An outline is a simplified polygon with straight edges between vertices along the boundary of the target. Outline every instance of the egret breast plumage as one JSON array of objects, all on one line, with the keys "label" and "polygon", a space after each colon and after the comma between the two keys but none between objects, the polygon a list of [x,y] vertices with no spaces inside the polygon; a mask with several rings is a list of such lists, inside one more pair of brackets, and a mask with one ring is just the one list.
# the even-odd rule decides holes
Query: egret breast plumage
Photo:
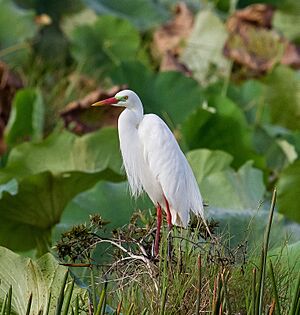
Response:
[{"label": "egret breast plumage", "polygon": [[156,207],[159,216],[159,209],[163,208],[167,214],[168,224],[172,224],[185,227],[188,225],[190,218],[190,211],[201,217],[205,223],[204,216],[203,203],[199,188],[191,168],[185,156],[181,150],[173,134],[164,121],[158,116],[154,114],[144,114],[142,103],[136,93],[130,90],[124,90],[119,92],[112,98],[95,103],[94,106],[98,106],[108,104],[125,107],[118,120],[118,129],[121,153],[131,192],[133,196],[137,197],[144,191],[146,192]]}]

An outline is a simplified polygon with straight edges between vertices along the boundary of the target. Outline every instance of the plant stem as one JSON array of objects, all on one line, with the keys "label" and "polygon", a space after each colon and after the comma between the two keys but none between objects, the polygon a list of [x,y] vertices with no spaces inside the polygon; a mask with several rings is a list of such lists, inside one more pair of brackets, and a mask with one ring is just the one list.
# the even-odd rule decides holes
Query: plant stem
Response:
[{"label": "plant stem", "polygon": [[258,297],[258,302],[257,315],[261,315],[263,311],[263,304],[264,288],[265,280],[266,266],[267,254],[268,250],[270,233],[272,224],[274,211],[276,202],[276,197],[277,193],[276,188],[274,188],[273,192],[271,205],[269,214],[269,218],[267,226],[265,231],[263,245],[261,259],[261,263],[259,276]]}]

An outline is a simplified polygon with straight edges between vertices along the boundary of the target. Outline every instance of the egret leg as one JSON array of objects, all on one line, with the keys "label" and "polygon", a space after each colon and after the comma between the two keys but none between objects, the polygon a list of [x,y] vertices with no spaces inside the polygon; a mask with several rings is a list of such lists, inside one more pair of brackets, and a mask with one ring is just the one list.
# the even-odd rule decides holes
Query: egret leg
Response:
[{"label": "egret leg", "polygon": [[168,226],[168,230],[171,231],[172,229],[172,218],[170,210],[169,204],[165,196],[164,197],[164,198],[166,206],[167,222]]},{"label": "egret leg", "polygon": [[166,206],[167,221],[168,227],[168,250],[167,248],[168,254],[168,256],[171,260],[172,254],[172,249],[171,236],[172,224],[172,218],[168,201],[164,195],[164,198]]},{"label": "egret leg", "polygon": [[160,237],[160,233],[162,221],[162,209],[159,203],[158,203],[156,207],[157,213],[157,226],[155,239],[154,248],[154,255],[157,256],[159,252]]}]

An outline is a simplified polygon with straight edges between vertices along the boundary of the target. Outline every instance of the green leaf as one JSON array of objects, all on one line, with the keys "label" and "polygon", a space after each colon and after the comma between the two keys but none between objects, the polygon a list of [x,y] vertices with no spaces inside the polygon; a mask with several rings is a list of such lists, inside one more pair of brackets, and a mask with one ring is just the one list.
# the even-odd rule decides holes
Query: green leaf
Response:
[{"label": "green leaf", "polygon": [[82,137],[78,137],[65,131],[60,134],[53,134],[41,143],[25,143],[14,148],[11,152],[6,168],[0,171],[0,190],[2,194],[0,201],[0,226],[0,244],[16,250],[23,251],[38,247],[39,253],[46,251],[52,229],[59,221],[65,207],[77,194],[90,188],[101,180],[119,181],[125,179],[120,173],[121,161],[118,145],[116,129],[108,128]]},{"label": "green leaf", "polygon": [[288,68],[283,66],[278,66],[272,73],[266,77],[265,81],[266,85],[266,103],[269,105],[273,124],[277,124],[285,127],[291,129],[300,129],[300,92],[300,79],[299,73]]},{"label": "green leaf", "polygon": [[271,170],[279,172],[286,166],[291,163],[296,159],[298,155],[295,148],[292,144],[285,140],[286,138],[290,138],[290,133],[284,128],[273,125],[262,125],[255,128],[253,136],[254,136],[254,143],[257,153],[265,155],[267,165]]},{"label": "green leaf", "polygon": [[139,63],[135,62],[124,63],[111,74],[113,82],[116,84],[127,84],[129,88],[135,91],[139,96],[143,104],[146,113],[156,113],[161,117],[173,128],[179,124],[196,108],[203,102],[203,93],[197,82],[195,80],[186,77],[182,74],[178,72],[166,72],[155,74],[151,72],[145,67]]},{"label": "green leaf", "polygon": [[50,314],[54,313],[54,308],[59,292],[61,286],[61,282],[68,268],[59,265],[51,254],[47,254],[35,261],[31,259],[20,256],[3,247],[0,247],[0,272],[1,284],[0,297],[1,303],[5,297],[6,292],[9,290],[10,285],[12,285],[12,308],[15,313],[20,314],[25,314],[28,300],[32,293],[32,297],[31,314],[38,314],[41,309],[44,313],[50,294],[51,294]]},{"label": "green leaf", "polygon": [[229,168],[234,158],[229,154],[223,151],[214,150],[216,151],[205,149],[195,150],[188,153],[187,156],[188,160],[195,172],[195,175],[198,183],[200,183],[208,176],[214,173],[223,171]]},{"label": "green leaf", "polygon": [[102,171],[109,168],[117,174],[120,174],[122,164],[119,149],[117,130],[113,128],[105,128],[105,129],[79,137],[69,132],[64,130],[60,133],[56,132],[43,141],[38,143],[24,143],[16,147],[11,151],[8,159],[6,168],[0,171],[0,183],[2,182],[1,177],[6,179],[8,175],[19,179],[29,175],[38,173],[50,170],[52,173],[56,173],[68,171],[80,171],[89,173]]},{"label": "green leaf", "polygon": [[39,140],[43,137],[44,119],[44,105],[41,93],[35,89],[24,89],[17,92],[14,99],[9,119],[5,131],[5,139],[7,143],[12,146],[16,144],[25,140]]},{"label": "green leaf", "polygon": [[24,8],[29,9],[34,9],[37,14],[46,14],[50,16],[56,23],[63,15],[76,13],[82,9],[83,7],[81,0],[54,0],[50,1],[40,0],[14,0],[15,3]]},{"label": "green leaf", "polygon": [[[246,210],[241,211],[237,210],[220,208],[213,208],[209,207],[207,210],[207,216],[211,218],[219,224],[218,231],[221,235],[225,235],[224,241],[228,238],[230,246],[234,248],[242,244],[247,240],[247,250],[251,257],[251,253],[257,254],[257,248],[260,248],[263,240],[264,232],[266,226],[268,222],[269,213],[267,210],[259,209],[258,211]],[[284,216],[280,214],[276,213],[274,215],[270,239],[272,248],[274,248],[281,245],[288,240],[289,244],[300,241],[300,230],[298,224],[286,224]],[[241,252],[236,254],[242,254],[242,247]]]},{"label": "green leaf", "polygon": [[127,182],[117,183],[106,182],[104,181],[99,183],[89,190],[78,195],[68,205],[62,216],[60,224],[57,225],[55,229],[54,239],[58,240],[62,232],[66,231],[74,225],[79,224],[88,220],[88,216],[91,214],[99,213],[103,219],[110,222],[106,227],[106,232],[112,231],[113,229],[121,227],[129,223],[132,213],[138,209],[144,210],[154,207],[146,195],[135,201],[130,195]]},{"label": "green leaf", "polygon": [[8,0],[0,0],[0,58],[6,62],[10,62],[14,64],[18,64],[21,60],[25,58],[28,53],[28,46],[25,41],[33,37],[36,31],[36,26],[34,22],[34,13],[30,11],[25,11],[18,8],[14,5],[12,1]]},{"label": "green leaf", "polygon": [[[295,275],[298,275],[300,271],[300,241],[284,246],[285,247],[281,246],[273,250],[269,253],[269,258],[270,256],[273,260],[278,259],[281,261],[281,265],[283,268],[295,273]],[[296,276],[294,279],[292,277],[291,279],[296,280]],[[289,287],[291,287],[290,284]]]},{"label": "green leaf", "polygon": [[300,210],[299,212],[300,206],[300,161],[299,159],[285,169],[283,171],[280,176],[278,183],[278,199],[279,211],[289,218],[300,223]]},{"label": "green leaf", "polygon": [[146,30],[155,26],[159,25],[163,22],[170,18],[169,13],[163,5],[156,1],[152,0],[141,0],[137,1],[131,0],[124,1],[112,0],[85,0],[86,4],[100,14],[107,14],[116,16],[120,18],[126,19],[136,26],[139,30]]},{"label": "green leaf", "polygon": [[[41,251],[47,250],[47,238],[51,235],[51,230],[60,220],[61,215],[70,200],[72,200],[77,194],[90,188],[100,180],[112,180],[117,177],[109,170],[95,173],[69,172],[65,172],[54,175],[49,172],[45,172],[29,176],[19,182],[17,194],[12,195],[7,192],[3,192],[0,202],[0,207],[2,210],[0,214],[1,227],[0,236],[0,244],[18,251],[24,251],[36,247]],[[38,241],[42,241],[41,245]]]},{"label": "green leaf", "polygon": [[234,103],[227,98],[218,96],[210,99],[208,103],[208,109],[199,107],[186,119],[181,128],[184,139],[184,142],[190,150],[198,148],[204,148],[227,151],[229,153],[234,156],[234,165],[239,166],[246,161],[250,159],[256,159],[251,141],[251,132],[244,115],[241,109]]},{"label": "green leaf", "polygon": [[140,46],[140,39],[137,31],[128,21],[119,19],[112,16],[102,16],[104,17],[99,17],[93,25],[83,25],[76,28],[70,38],[72,46],[71,49],[73,55],[83,72],[95,76],[108,72],[123,61],[132,60],[136,60]]},{"label": "green leaf", "polygon": [[252,167],[252,163],[248,162],[241,167],[236,173],[229,165],[231,161],[232,157],[224,152],[200,149],[195,151],[190,152],[187,156],[198,182],[204,200],[208,202],[209,206],[222,208],[239,210],[248,209],[257,209],[262,201],[265,190],[265,187],[263,181],[263,175],[261,171]]},{"label": "green leaf", "polygon": [[219,17],[210,10],[203,10],[197,15],[192,33],[189,38],[182,56],[183,61],[193,72],[196,79],[203,85],[214,82],[223,77],[227,77],[230,69],[230,61],[224,57],[223,50],[227,36],[227,32],[225,26]]},{"label": "green leaf", "polygon": [[300,5],[298,1],[290,0],[285,0],[279,2],[272,21],[272,25],[281,33],[288,39],[292,41],[300,39]]}]

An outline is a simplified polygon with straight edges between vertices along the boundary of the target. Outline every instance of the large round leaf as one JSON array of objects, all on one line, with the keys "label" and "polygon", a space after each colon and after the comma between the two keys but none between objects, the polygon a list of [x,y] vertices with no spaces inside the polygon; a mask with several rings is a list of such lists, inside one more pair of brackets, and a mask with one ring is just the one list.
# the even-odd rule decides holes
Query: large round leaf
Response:
[{"label": "large round leaf", "polygon": [[[1,59],[7,62],[11,62],[16,64],[20,62],[26,56],[28,52],[28,46],[25,41],[33,37],[35,33],[37,28],[34,22],[34,13],[29,11],[22,10],[16,7],[11,0],[0,0],[0,41]],[[15,45],[19,45],[19,49],[8,50],[6,54],[5,50],[7,48]]]},{"label": "large round leaf", "polygon": [[266,77],[266,93],[265,95],[266,99],[266,103],[269,105],[272,119],[272,123],[280,125],[290,129],[300,129],[300,74],[286,67],[278,66],[272,73]]},{"label": "large round leaf", "polygon": [[110,222],[106,227],[106,233],[116,228],[122,227],[130,222],[131,215],[138,209],[143,210],[153,207],[147,196],[140,197],[137,201],[133,199],[130,194],[128,184],[127,182],[117,183],[105,182],[101,182],[89,190],[80,194],[71,201],[68,205],[62,216],[60,224],[57,225],[55,229],[54,239],[57,240],[60,236],[61,233],[69,229],[74,225],[88,221],[88,216],[97,213],[106,221]]},{"label": "large round leaf", "polygon": [[123,18],[128,20],[141,30],[145,30],[160,24],[164,21],[169,18],[169,13],[165,7],[158,2],[153,0],[141,0],[137,1],[133,0],[122,1],[116,0],[85,0],[85,2],[99,14],[107,14],[114,15],[120,18]]},{"label": "large round leaf", "polygon": [[42,96],[39,90],[35,89],[24,89],[17,92],[14,99],[8,123],[6,127],[5,132],[6,143],[10,145],[14,145],[22,141],[30,139],[35,140],[39,140],[42,138],[44,125],[44,105],[43,101]]},{"label": "large round leaf", "polygon": [[3,247],[0,247],[0,277],[1,281],[0,288],[0,305],[2,304],[6,294],[9,290],[10,286],[12,286],[12,311],[17,314],[26,314],[27,306],[30,295],[32,294],[31,314],[38,314],[41,309],[43,314],[45,313],[49,299],[51,299],[50,302],[49,314],[54,314],[60,292],[62,285],[63,279],[67,271],[66,267],[59,265],[51,254],[47,254],[36,260],[34,260],[20,256]]},{"label": "large round leaf", "polygon": [[192,70],[195,77],[201,84],[207,84],[215,81],[222,77],[226,77],[230,69],[230,62],[223,54],[224,45],[228,35],[225,26],[219,17],[210,10],[203,10],[197,15],[194,27],[191,35],[189,38],[182,56],[182,59],[188,68]]},{"label": "large round leaf", "polygon": [[279,209],[281,213],[282,213],[291,219],[296,221],[300,223],[300,160],[297,160],[292,164],[285,169],[280,175],[278,186],[278,199]]},{"label": "large round leaf", "polygon": [[[268,223],[269,211],[261,209],[257,211],[249,210],[240,211],[231,209],[217,208],[209,207],[206,214],[212,219],[218,223],[218,231],[223,237],[224,242],[228,241],[231,247],[235,248],[247,242],[246,248],[241,247],[241,255],[243,250],[249,250],[248,254],[252,253],[257,254],[257,250],[260,250],[263,241],[265,229]],[[270,246],[272,249],[283,245],[287,238],[288,238],[290,244],[300,241],[300,227],[296,224],[285,224],[285,217],[275,212],[273,220],[270,237]]]},{"label": "large round leaf", "polygon": [[81,192],[90,188],[100,180],[118,181],[123,180],[124,176],[120,174],[121,161],[120,157],[116,130],[109,128],[81,137],[76,136],[68,132],[59,133],[52,135],[42,142],[38,143],[26,143],[18,146],[12,150],[6,168],[0,171],[0,190],[2,194],[0,201],[0,226],[0,244],[18,250],[26,250],[37,247],[40,253],[47,250],[47,246],[53,226],[59,222],[63,211],[70,200]]},{"label": "large round leaf", "polygon": [[182,131],[185,143],[189,149],[204,148],[214,149],[226,151],[234,156],[234,165],[239,166],[247,160],[256,158],[251,142],[251,132],[244,115],[241,109],[234,103],[227,98],[219,96],[210,99],[208,103],[210,110],[204,109],[200,107],[189,116],[182,125]]},{"label": "large round leaf", "polygon": [[203,149],[199,149],[189,153],[187,156],[196,177],[205,201],[212,207],[218,207],[228,209],[242,210],[245,209],[257,209],[259,206],[265,192],[265,187],[263,181],[263,175],[261,171],[252,167],[252,163],[248,162],[241,167],[237,172],[230,167],[230,163],[233,158],[225,152],[217,151],[211,151]]},{"label": "large round leaf", "polygon": [[108,168],[117,173],[121,173],[121,158],[119,148],[117,130],[113,128],[107,128],[96,132],[79,137],[65,130],[51,134],[48,138],[41,142],[35,143],[28,142],[15,147],[11,152],[9,156],[6,168],[0,171],[0,182],[5,182],[2,178],[8,176],[18,178],[23,178],[28,175],[35,174],[49,170],[53,173],[72,171],[95,172],[104,170]]},{"label": "large round leaf", "polygon": [[93,25],[83,25],[76,28],[71,36],[71,50],[74,57],[80,66],[82,71],[90,75],[95,76],[109,71],[121,62],[129,60],[136,60],[139,49],[140,43],[139,35],[135,28],[127,21],[111,16],[102,16],[104,17],[99,17]]}]

